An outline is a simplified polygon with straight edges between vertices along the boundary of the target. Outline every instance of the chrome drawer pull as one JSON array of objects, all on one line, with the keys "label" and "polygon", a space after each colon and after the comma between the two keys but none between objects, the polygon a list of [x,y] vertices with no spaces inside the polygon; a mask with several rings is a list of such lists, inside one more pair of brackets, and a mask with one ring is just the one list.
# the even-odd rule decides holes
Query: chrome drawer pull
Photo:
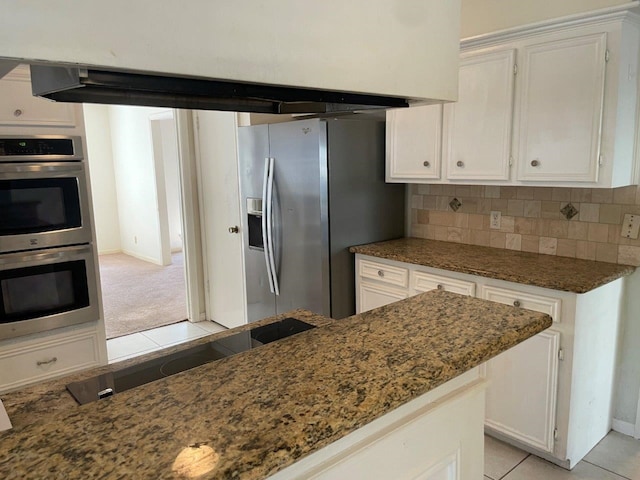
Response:
[{"label": "chrome drawer pull", "polygon": [[384,272],[382,270],[378,270],[378,272],[377,272],[379,277],[384,277]]},{"label": "chrome drawer pull", "polygon": [[514,308],[515,307],[519,307],[521,306],[521,302],[519,300],[515,300],[513,303]]},{"label": "chrome drawer pull", "polygon": [[57,362],[57,357],[54,357],[49,360],[45,361],[37,361],[37,366],[40,366],[50,364]]},{"label": "chrome drawer pull", "polygon": [[424,161],[423,164],[424,167],[430,167],[430,162],[428,161]]},{"label": "chrome drawer pull", "polygon": [[20,109],[16,109],[14,112],[14,116],[16,117],[20,117],[22,115],[23,111]]}]

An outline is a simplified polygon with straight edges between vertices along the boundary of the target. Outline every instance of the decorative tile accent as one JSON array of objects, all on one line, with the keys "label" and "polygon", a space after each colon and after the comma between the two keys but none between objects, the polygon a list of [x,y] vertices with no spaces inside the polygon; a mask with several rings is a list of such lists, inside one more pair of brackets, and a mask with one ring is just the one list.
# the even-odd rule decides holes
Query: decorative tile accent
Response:
[{"label": "decorative tile accent", "polygon": [[462,205],[462,204],[457,198],[453,198],[449,203],[450,208],[455,212],[459,211],[458,210]]},{"label": "decorative tile accent", "polygon": [[568,203],[560,210],[567,220],[570,220],[579,213],[572,203]]}]

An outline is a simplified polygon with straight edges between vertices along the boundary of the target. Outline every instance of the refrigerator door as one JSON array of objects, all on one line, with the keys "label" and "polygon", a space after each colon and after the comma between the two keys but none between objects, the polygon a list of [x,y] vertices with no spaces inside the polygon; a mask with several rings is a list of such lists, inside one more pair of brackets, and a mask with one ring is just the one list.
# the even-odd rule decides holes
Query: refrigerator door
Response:
[{"label": "refrigerator door", "polygon": [[274,160],[274,236],[276,273],[281,293],[276,298],[276,312],[283,313],[299,307],[329,316],[330,312],[328,253],[326,123],[317,119],[269,125],[270,155]]},{"label": "refrigerator door", "polygon": [[242,227],[247,303],[247,319],[249,323],[276,314],[275,295],[271,292],[263,241],[263,220],[262,215],[264,211],[263,198],[265,174],[265,159],[269,157],[269,134],[267,125],[238,128],[239,173],[242,223]]},{"label": "refrigerator door", "polygon": [[330,141],[328,146],[329,198],[330,263],[331,277],[331,318],[339,319],[355,314],[355,276],[354,255],[348,251],[350,246],[404,237],[405,219],[405,185],[385,183],[385,123],[374,119],[361,120],[333,119],[327,121],[327,134]]}]

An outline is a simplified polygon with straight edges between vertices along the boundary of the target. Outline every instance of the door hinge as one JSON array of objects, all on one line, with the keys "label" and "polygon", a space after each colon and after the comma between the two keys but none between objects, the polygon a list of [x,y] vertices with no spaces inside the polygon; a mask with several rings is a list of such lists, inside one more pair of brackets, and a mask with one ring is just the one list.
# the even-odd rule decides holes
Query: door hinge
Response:
[{"label": "door hinge", "polygon": [[198,130],[199,132],[200,127],[200,123],[198,114],[196,113],[194,114],[195,120],[195,124],[196,130]]},{"label": "door hinge", "polygon": [[610,51],[608,48],[605,52],[605,62],[608,62],[610,58]]},{"label": "door hinge", "polygon": [[604,162],[603,161],[603,155],[601,154],[599,154],[598,159],[598,165],[601,166],[602,166]]},{"label": "door hinge", "polygon": [[509,166],[512,166],[514,162],[513,156],[510,156],[509,159]]},{"label": "door hinge", "polygon": [[556,428],[558,427],[554,428],[553,432],[553,436],[554,440],[557,440],[558,436],[558,428]]},{"label": "door hinge", "polygon": [[564,353],[563,349],[559,349],[558,354],[558,358],[560,361],[564,361]]},{"label": "door hinge", "polygon": [[513,70],[513,74],[516,75],[517,75],[518,71],[518,65],[516,64],[514,64]]}]

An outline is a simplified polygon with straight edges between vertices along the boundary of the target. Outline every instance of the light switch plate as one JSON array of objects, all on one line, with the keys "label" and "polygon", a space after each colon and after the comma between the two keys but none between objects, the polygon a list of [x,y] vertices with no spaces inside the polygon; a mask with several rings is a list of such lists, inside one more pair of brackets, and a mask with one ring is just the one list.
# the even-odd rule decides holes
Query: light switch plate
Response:
[{"label": "light switch plate", "polygon": [[640,215],[632,214],[625,214],[624,219],[622,225],[621,236],[626,238],[633,239],[638,239],[640,228]]}]

